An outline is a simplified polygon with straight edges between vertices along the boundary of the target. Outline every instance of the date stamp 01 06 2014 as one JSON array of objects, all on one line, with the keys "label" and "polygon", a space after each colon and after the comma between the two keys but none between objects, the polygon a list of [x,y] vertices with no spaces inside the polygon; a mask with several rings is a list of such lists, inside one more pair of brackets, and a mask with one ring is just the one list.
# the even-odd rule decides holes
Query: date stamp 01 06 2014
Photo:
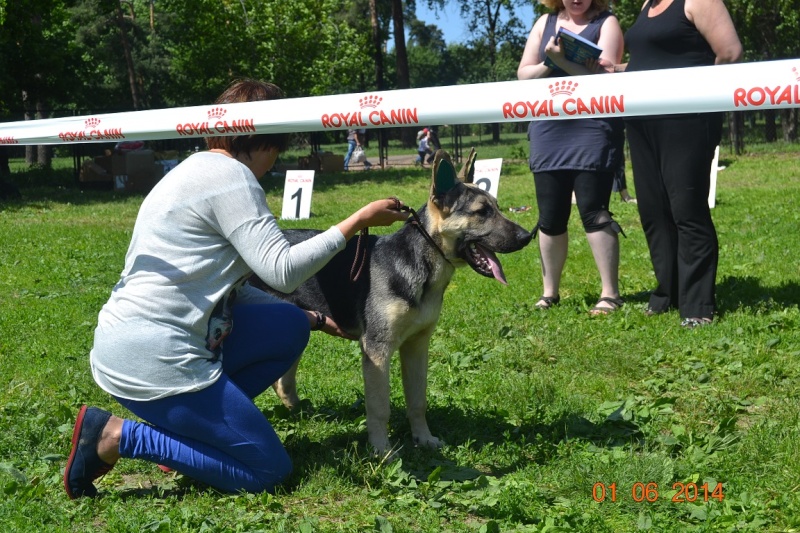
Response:
[{"label": "date stamp 01 06 2014", "polygon": [[[693,502],[715,500],[722,502],[724,498],[723,483],[717,483],[715,487],[709,487],[708,483],[697,484],[692,482],[688,483],[677,482],[672,484],[672,490],[676,492],[672,496],[671,501],[677,503]],[[645,483],[636,481],[631,488],[631,497],[636,503],[644,502],[653,503],[659,499],[659,484],[654,482]],[[592,499],[597,502],[616,502],[618,497],[617,482],[608,484],[597,482],[592,486]]]}]

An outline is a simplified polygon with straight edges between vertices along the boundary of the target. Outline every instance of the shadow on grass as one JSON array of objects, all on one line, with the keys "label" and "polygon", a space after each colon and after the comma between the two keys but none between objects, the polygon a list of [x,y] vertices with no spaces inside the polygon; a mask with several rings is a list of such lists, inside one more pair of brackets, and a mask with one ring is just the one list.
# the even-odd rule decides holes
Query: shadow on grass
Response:
[{"label": "shadow on grass", "polygon": [[[639,427],[632,422],[622,419],[620,412],[613,413],[600,423],[595,423],[578,414],[565,413],[550,423],[525,423],[518,425],[510,423],[504,414],[471,410],[445,406],[429,408],[427,419],[434,435],[442,439],[447,445],[455,447],[468,446],[472,451],[491,450],[511,445],[512,451],[499,453],[497,464],[481,464],[481,470],[494,476],[501,476],[526,467],[532,462],[544,465],[555,456],[559,444],[567,440],[588,441],[600,447],[613,447],[642,442],[643,435]],[[366,430],[340,428],[335,434],[314,442],[306,437],[288,440],[287,448],[296,468],[286,489],[322,466],[330,466],[342,476],[357,484],[363,483],[363,473],[357,465],[342,459],[346,453],[368,458]],[[414,447],[403,405],[392,406],[390,424],[390,440],[400,448],[400,454],[406,466],[424,471],[432,464],[452,464],[439,450]],[[304,413],[323,417],[331,422],[351,424],[364,415],[363,406],[321,405],[315,408],[306,403]],[[466,468],[479,476],[482,472],[470,465],[458,465],[459,472]],[[288,414],[290,420],[297,415]]]},{"label": "shadow on grass", "polygon": [[[487,474],[498,477],[517,471],[534,462],[545,465],[557,452],[557,445],[566,440],[584,440],[601,447],[614,447],[641,441],[643,436],[638,426],[613,414],[598,424],[576,414],[563,414],[551,423],[544,424],[528,423],[513,426],[503,415],[449,407],[431,408],[428,416],[433,432],[444,439],[447,444],[456,447],[467,445],[474,450],[498,448],[509,444],[516,447],[516,459],[508,461],[508,452],[501,453],[497,465],[482,463],[479,470],[476,465],[456,465],[438,450],[414,448],[402,406],[393,409],[390,426],[396,430],[390,437],[400,448],[403,464],[415,477],[425,480],[435,466],[448,466],[440,479],[463,481]],[[322,467],[330,467],[342,478],[355,485],[361,485],[378,470],[380,459],[373,459],[375,468],[365,470],[363,460],[370,458],[365,430],[339,427],[333,435],[317,440],[304,436],[286,438],[285,446],[294,464],[293,474],[278,489],[290,493]],[[122,500],[140,498],[168,499],[172,497],[180,498],[199,491],[216,491],[212,487],[176,473],[161,473],[153,463],[153,474],[134,475],[121,489],[111,489]],[[304,401],[301,413],[289,413],[281,407],[265,410],[265,416],[291,421],[300,416],[321,417],[334,423],[352,423],[364,415],[363,405],[356,404],[348,406],[326,404],[315,407]]]},{"label": "shadow on grass", "polygon": [[718,306],[720,314],[745,309],[769,309],[791,307],[796,307],[800,302],[800,284],[795,281],[786,282],[779,286],[771,287],[762,285],[761,280],[753,276],[727,276],[717,284],[717,294]]},{"label": "shadow on grass", "polygon": [[[800,283],[793,281],[786,282],[778,286],[764,286],[759,278],[752,276],[727,276],[717,283],[716,290],[718,313],[721,316],[725,314],[742,310],[767,310],[798,306],[800,302]],[[645,303],[649,301],[651,290],[628,294],[624,294],[623,297],[626,303]],[[593,296],[585,296],[586,305],[591,305]]]}]

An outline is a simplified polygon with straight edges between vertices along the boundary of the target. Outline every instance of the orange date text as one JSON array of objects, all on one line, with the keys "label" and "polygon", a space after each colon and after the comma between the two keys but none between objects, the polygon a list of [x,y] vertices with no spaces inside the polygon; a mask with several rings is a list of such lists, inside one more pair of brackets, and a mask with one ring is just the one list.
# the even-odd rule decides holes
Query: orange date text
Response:
[{"label": "orange date text", "polygon": [[[712,487],[707,483],[698,484],[693,482],[686,483],[682,482],[674,482],[672,486],[672,491],[671,502],[675,503],[698,502],[708,502],[712,500],[722,502],[724,498],[723,486],[721,482]],[[635,482],[630,489],[630,498],[637,503],[652,503],[658,500],[660,496],[660,491],[658,483],[652,482]],[[624,495],[617,483],[607,483],[597,482],[592,487],[592,499],[597,502],[616,502]],[[627,497],[627,492],[623,493]]]}]

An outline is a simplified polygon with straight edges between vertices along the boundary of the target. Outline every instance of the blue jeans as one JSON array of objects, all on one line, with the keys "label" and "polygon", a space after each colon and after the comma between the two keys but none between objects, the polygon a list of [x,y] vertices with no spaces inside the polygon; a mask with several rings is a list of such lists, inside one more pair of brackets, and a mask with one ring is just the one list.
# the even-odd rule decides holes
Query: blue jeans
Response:
[{"label": "blue jeans", "polygon": [[352,155],[356,147],[356,142],[356,140],[348,141],[348,150],[344,159],[344,163],[343,164],[344,170],[348,170],[349,163]]},{"label": "blue jeans", "polygon": [[310,330],[306,315],[298,308],[289,304],[241,305],[234,308],[233,317],[235,326],[223,345],[223,374],[215,384],[196,392],[180,394],[153,401],[138,401],[116,398],[118,402],[147,423],[124,420],[119,448],[122,457],[143,459],[166,466],[223,491],[270,492],[291,473],[292,463],[278,436],[253,399],[267,389],[290,368],[302,353],[309,340]]}]

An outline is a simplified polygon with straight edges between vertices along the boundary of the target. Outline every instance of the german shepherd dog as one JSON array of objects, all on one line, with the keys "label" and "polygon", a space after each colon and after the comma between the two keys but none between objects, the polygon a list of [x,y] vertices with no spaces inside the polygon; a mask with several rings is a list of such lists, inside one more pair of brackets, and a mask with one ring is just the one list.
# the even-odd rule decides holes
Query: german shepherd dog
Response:
[{"label": "german shepherd dog", "polygon": [[[531,241],[532,234],[505,217],[492,196],[473,184],[475,153],[473,149],[458,176],[447,153],[439,149],[435,156],[430,196],[426,204],[397,232],[382,236],[368,236],[363,267],[356,281],[352,281],[351,272],[358,246],[357,239],[352,239],[344,251],[338,254],[314,276],[289,295],[272,290],[257,279],[251,281],[254,285],[304,309],[318,310],[332,317],[343,330],[360,339],[366,406],[366,419],[369,442],[377,455],[384,455],[391,451],[388,435],[390,408],[390,357],[399,350],[407,414],[415,444],[438,448],[444,444],[431,434],[426,419],[426,397],[429,342],[439,319],[445,290],[458,266],[468,265],[479,274],[506,283],[504,273],[495,253],[507,253],[520,250]],[[296,365],[273,386],[284,405],[292,409],[299,404],[296,388]],[[285,230],[286,238],[293,244],[307,239],[320,232],[315,230]]]}]

